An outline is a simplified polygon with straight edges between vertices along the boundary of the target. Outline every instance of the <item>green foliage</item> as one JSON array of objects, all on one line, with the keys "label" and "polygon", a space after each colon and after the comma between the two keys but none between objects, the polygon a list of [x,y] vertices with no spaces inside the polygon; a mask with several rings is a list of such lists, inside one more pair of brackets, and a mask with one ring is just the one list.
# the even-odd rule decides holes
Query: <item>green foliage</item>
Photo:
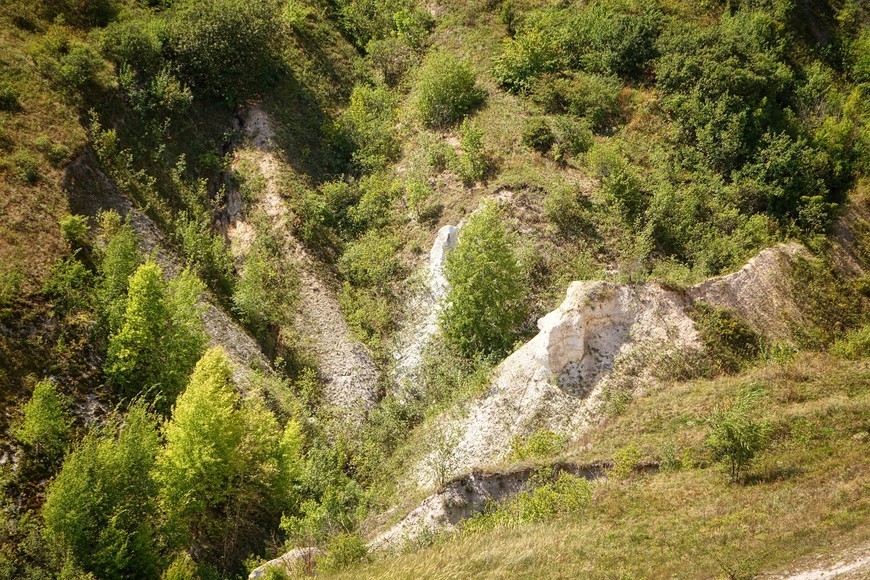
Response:
[{"label": "green foliage", "polygon": [[475,74],[469,63],[448,52],[431,52],[424,60],[416,76],[414,87],[414,96],[418,113],[425,126],[432,127],[445,127],[463,119],[483,102],[483,93],[477,88]]},{"label": "green foliage", "polygon": [[657,54],[656,43],[663,21],[662,14],[653,6],[635,9],[627,2],[592,2],[585,6],[553,7],[532,12],[526,16],[523,26],[514,37],[504,40],[500,53],[494,60],[493,75],[498,83],[515,92],[529,92],[541,76],[549,73],[586,71],[599,74],[639,77]]},{"label": "green foliage", "polygon": [[576,156],[588,151],[594,145],[594,136],[589,122],[583,119],[578,120],[568,115],[560,115],[555,117],[553,127],[555,142],[553,150],[554,157],[558,160],[562,160],[568,155]]},{"label": "green foliage", "polygon": [[399,153],[399,146],[395,128],[397,120],[396,110],[397,100],[395,95],[385,86],[356,85],[352,91],[348,108],[344,111],[339,119],[337,127],[340,136],[349,143],[352,149],[353,164],[362,172],[367,173],[384,168],[390,162],[396,159]]},{"label": "green foliage", "polygon": [[85,216],[79,215],[65,215],[59,222],[62,237],[73,247],[82,247],[87,241],[86,235],[90,229]]},{"label": "green foliage", "polygon": [[585,118],[594,130],[603,131],[615,125],[620,117],[620,93],[623,85],[617,78],[585,73],[574,73],[566,76],[545,75],[534,85],[532,99],[547,111],[553,113],[569,113],[575,116]]},{"label": "green foliage", "polygon": [[34,48],[34,59],[40,72],[60,88],[69,91],[73,96],[99,87],[106,64],[97,51],[89,44],[76,40],[65,29],[57,27],[49,31]]},{"label": "green foliage", "polygon": [[368,561],[369,557],[368,549],[363,539],[359,535],[353,534],[342,533],[331,539],[326,551],[326,556],[318,561],[318,569],[327,572],[336,572],[355,564]]},{"label": "green foliage", "polygon": [[432,26],[432,20],[428,13],[416,7],[414,0],[342,0],[338,3],[340,7],[340,22],[359,48],[365,47],[368,52],[372,42],[391,37],[395,38],[411,48],[416,49],[422,48],[429,30]]},{"label": "green foliage", "polygon": [[95,290],[95,301],[99,307],[106,326],[109,332],[116,332],[121,326],[126,305],[128,280],[142,261],[142,256],[137,246],[136,236],[129,223],[122,223],[119,215],[112,211],[100,214],[100,232],[97,249],[98,263],[97,271],[98,279]]},{"label": "green foliage", "polygon": [[206,2],[195,0],[175,1],[166,30],[166,47],[182,78],[201,94],[220,97],[231,105],[253,95],[267,85],[276,70],[277,48],[281,33],[277,11],[278,4],[272,0],[217,0]]},{"label": "green foliage", "polygon": [[36,384],[30,399],[21,409],[22,416],[12,427],[11,432],[18,441],[32,448],[38,453],[52,459],[56,458],[63,454],[67,446],[72,419],[69,413],[69,402],[65,396],[58,392],[57,387],[50,380],[43,380]]},{"label": "green foliage", "polygon": [[587,154],[587,162],[593,173],[601,182],[601,187],[596,193],[600,200],[615,210],[617,214],[627,223],[631,224],[635,222],[643,212],[647,201],[641,186],[641,182],[629,161],[618,148],[609,144],[594,145]]},{"label": "green foliage", "polygon": [[860,359],[870,357],[870,323],[849,332],[842,338],[833,343],[831,347],[831,352],[839,356],[849,359]]},{"label": "green foliage", "polygon": [[290,506],[292,488],[301,458],[301,433],[297,424],[291,422],[283,434],[275,418],[256,393],[241,403],[232,380],[232,369],[225,353],[219,349],[209,349],[198,362],[186,390],[179,397],[164,431],[166,443],[157,460],[155,476],[160,485],[160,504],[167,518],[169,538],[174,545],[199,545],[210,563],[225,571],[233,570],[244,556],[252,551],[270,525],[276,525],[279,513]]},{"label": "green foliage", "polygon": [[0,111],[14,112],[20,110],[20,104],[19,99],[20,95],[17,89],[9,83],[4,81],[5,82],[0,82]]},{"label": "green foliage", "polygon": [[589,230],[593,227],[591,209],[589,201],[576,187],[566,186],[560,186],[551,189],[544,199],[544,212],[547,217],[558,229],[564,235],[575,236]]},{"label": "green foliage", "polygon": [[633,443],[619,449],[614,453],[613,460],[613,466],[609,472],[615,479],[626,479],[633,473],[642,456],[640,449]]},{"label": "green foliage", "polygon": [[737,372],[759,356],[763,345],[762,340],[745,322],[732,312],[726,309],[716,308],[704,303],[698,303],[691,313],[702,341],[713,363],[721,372],[732,373]]},{"label": "green foliage", "polygon": [[475,182],[483,180],[490,164],[488,156],[483,143],[483,130],[474,122],[465,119],[460,128],[460,136],[461,154],[458,159],[459,169],[459,174],[466,182]]},{"label": "green foliage", "polygon": [[41,178],[39,163],[39,158],[29,151],[19,150],[10,156],[11,165],[16,176],[23,182],[34,186]]},{"label": "green foliage", "polygon": [[127,578],[157,575],[154,498],[157,492],[151,473],[159,444],[155,420],[142,404],[134,404],[124,416],[112,419],[99,431],[90,431],[67,457],[57,478],[49,485],[43,510],[47,537],[86,571],[94,573],[97,577]]},{"label": "green foliage", "polygon": [[69,312],[86,309],[91,303],[91,273],[80,260],[73,256],[68,258],[59,260],[52,268],[49,276],[43,286],[43,292],[53,298],[56,307],[62,311]]},{"label": "green foliage", "polygon": [[567,441],[566,437],[547,429],[543,429],[534,432],[530,436],[526,437],[515,436],[511,441],[511,450],[510,457],[511,461],[523,461],[531,459],[548,459],[553,457],[564,450]]},{"label": "green foliage", "polygon": [[730,406],[716,409],[708,419],[710,429],[707,439],[707,445],[716,460],[724,461],[728,464],[731,481],[738,481],[741,473],[767,444],[771,431],[771,426],[768,420],[759,420],[755,417],[757,405],[762,391],[747,389],[735,397]]},{"label": "green foliage", "polygon": [[164,282],[161,269],[154,263],[148,262],[138,267],[130,278],[128,296],[121,326],[110,338],[105,372],[112,384],[125,396],[133,397],[144,391],[152,398],[163,397],[160,406],[166,410],[182,389],[206,342],[198,303],[203,285],[189,271],[185,271],[169,283]]},{"label": "green foliage", "polygon": [[466,356],[471,356],[476,353],[501,355],[511,346],[518,326],[526,318],[523,303],[524,293],[521,272],[512,248],[512,238],[501,221],[501,213],[495,205],[489,203],[472,216],[460,232],[456,248],[448,255],[445,272],[450,288],[440,320],[446,340]]},{"label": "green foliage", "polygon": [[187,212],[182,212],[178,217],[176,223],[176,235],[186,260],[186,265],[203,278],[210,281],[215,287],[228,292],[231,286],[233,271],[233,261],[227,244],[223,235],[212,232],[210,223],[207,218],[193,219]]},{"label": "green foliage", "polygon": [[364,176],[359,182],[359,190],[361,194],[358,203],[354,206],[348,209],[347,216],[357,232],[362,232],[368,229],[377,228],[382,228],[390,223],[391,211],[394,201],[401,197],[401,184],[393,178],[391,173],[387,171]]},{"label": "green foliage", "polygon": [[592,497],[591,485],[583,478],[564,472],[557,475],[545,472],[538,475],[531,484],[538,484],[530,491],[523,491],[502,505],[495,504],[494,507],[465,521],[461,527],[461,534],[470,535],[501,528],[515,528],[525,524],[546,521],[559,515],[576,513],[590,504]]},{"label": "green foliage", "polygon": [[401,246],[400,240],[393,234],[382,230],[371,230],[358,239],[348,245],[339,262],[339,269],[345,279],[355,286],[383,287],[393,280],[400,269],[396,254]]},{"label": "green foliage", "polygon": [[298,292],[298,276],[283,259],[276,242],[264,228],[260,228],[247,256],[242,273],[235,286],[232,298],[233,308],[247,325],[258,332],[264,332],[271,326],[281,325],[289,322]]},{"label": "green foliage", "polygon": [[543,154],[548,153],[555,142],[555,137],[546,117],[532,117],[525,121],[522,128],[521,141],[524,145]]},{"label": "green foliage", "polygon": [[64,22],[74,26],[85,28],[104,26],[112,20],[118,13],[120,6],[118,0],[38,0],[36,4],[44,17],[49,20],[55,20],[59,18]]},{"label": "green foliage", "polygon": [[167,568],[163,572],[161,576],[161,580],[195,580],[199,577],[197,573],[196,565],[187,553],[182,552],[175,557]]}]

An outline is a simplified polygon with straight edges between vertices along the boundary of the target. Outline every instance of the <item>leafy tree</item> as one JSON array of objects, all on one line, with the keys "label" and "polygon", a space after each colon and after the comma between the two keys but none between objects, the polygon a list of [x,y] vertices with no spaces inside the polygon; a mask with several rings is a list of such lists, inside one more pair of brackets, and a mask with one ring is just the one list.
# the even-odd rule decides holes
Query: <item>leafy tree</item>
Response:
[{"label": "leafy tree", "polygon": [[107,361],[105,371],[110,380],[125,396],[132,397],[142,391],[157,388],[159,392],[150,395],[167,397],[160,405],[166,409],[180,392],[205,344],[205,338],[198,301],[203,285],[187,270],[167,284],[163,279],[161,268],[152,262],[146,262],[130,277],[128,297],[121,327],[110,338]]},{"label": "leafy tree", "polygon": [[759,390],[747,390],[737,396],[728,408],[716,408],[708,420],[710,428],[707,440],[707,444],[716,460],[728,462],[731,481],[738,481],[742,471],[766,445],[771,431],[771,426],[768,420],[757,420],[754,416],[760,394]]},{"label": "leafy tree", "polygon": [[43,510],[47,537],[84,569],[101,578],[136,578],[157,576],[156,538],[154,532],[156,488],[151,475],[159,443],[155,420],[142,403],[135,403],[123,417],[112,418],[101,430],[90,431],[67,457],[57,478],[49,485]]},{"label": "leafy tree", "polygon": [[155,476],[160,485],[160,504],[167,517],[169,534],[173,544],[190,548],[224,570],[233,570],[241,559],[255,549],[265,536],[270,525],[277,525],[281,513],[293,499],[292,489],[301,459],[301,432],[297,424],[290,422],[283,435],[275,417],[264,405],[259,395],[252,395],[242,404],[233,384],[231,364],[222,349],[210,349],[200,359],[183,394],[179,397],[164,431],[166,445],[159,455]]},{"label": "leafy tree", "polygon": [[482,92],[476,87],[475,73],[468,62],[446,52],[433,52],[426,57],[417,75],[414,90],[418,113],[424,124],[430,127],[443,127],[457,122],[473,111],[483,100]]},{"label": "leafy tree", "polygon": [[190,83],[194,89],[202,94],[217,96],[230,103],[234,103],[251,95],[266,85],[276,69],[277,41],[280,37],[279,3],[273,0],[216,0],[205,2],[198,0],[182,0],[175,3],[167,28],[167,47],[171,60],[177,65],[182,81]]},{"label": "leafy tree", "polygon": [[22,408],[22,414],[19,421],[12,427],[12,434],[20,442],[31,447],[36,451],[52,459],[62,455],[66,449],[72,420],[68,410],[69,402],[57,389],[53,382],[49,380],[43,380],[36,384],[30,399]]},{"label": "leafy tree", "polygon": [[502,354],[511,346],[516,329],[525,317],[525,310],[522,303],[524,292],[522,274],[512,247],[512,238],[502,223],[499,209],[494,204],[487,204],[471,217],[460,233],[456,248],[448,255],[445,272],[450,288],[441,317],[441,326],[447,341],[468,357],[477,354]]},{"label": "leafy tree", "polygon": [[101,226],[99,261],[97,270],[99,277],[96,287],[95,296],[108,331],[113,333],[121,326],[126,305],[126,296],[130,277],[142,261],[142,256],[137,246],[136,236],[129,223],[122,223],[119,215],[112,210],[100,215]]}]

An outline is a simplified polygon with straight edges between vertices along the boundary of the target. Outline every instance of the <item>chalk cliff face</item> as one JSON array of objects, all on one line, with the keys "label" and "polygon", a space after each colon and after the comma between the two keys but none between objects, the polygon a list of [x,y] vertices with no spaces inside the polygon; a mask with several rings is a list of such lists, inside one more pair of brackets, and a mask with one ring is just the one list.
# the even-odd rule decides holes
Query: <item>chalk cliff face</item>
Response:
[{"label": "chalk cliff face", "polygon": [[508,454],[512,437],[544,428],[576,437],[595,417],[602,389],[612,377],[614,368],[620,361],[632,359],[633,371],[643,375],[645,361],[653,355],[669,350],[698,348],[698,340],[694,326],[686,311],[687,301],[682,295],[655,285],[621,285],[597,281],[571,283],[564,301],[557,309],[539,320],[540,333],[496,367],[489,390],[463,418],[443,421],[442,429],[454,435],[456,444],[448,465],[433,467],[438,461],[445,461],[443,453],[430,455],[420,464],[418,483],[424,487],[436,481],[435,472],[454,474],[501,460]]},{"label": "chalk cliff face", "polygon": [[801,244],[789,243],[767,248],[751,259],[738,271],[728,275],[709,279],[690,288],[687,293],[693,300],[706,302],[714,306],[733,310],[739,315],[759,334],[775,340],[789,339],[790,325],[800,321],[802,314],[792,295],[794,291],[789,273],[793,261],[798,257],[811,258],[809,252]]}]

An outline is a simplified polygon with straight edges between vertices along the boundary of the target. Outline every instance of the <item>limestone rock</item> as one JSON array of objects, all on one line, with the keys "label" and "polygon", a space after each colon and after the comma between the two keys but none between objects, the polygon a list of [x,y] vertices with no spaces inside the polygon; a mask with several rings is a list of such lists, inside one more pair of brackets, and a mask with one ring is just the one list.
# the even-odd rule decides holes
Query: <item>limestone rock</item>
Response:
[{"label": "limestone rock", "polygon": [[277,558],[269,561],[253,570],[249,575],[249,579],[256,579],[265,578],[269,568],[276,569],[289,574],[295,571],[301,571],[307,568],[312,570],[314,559],[322,555],[322,551],[315,547],[310,547],[306,548],[297,548],[290,551]]},{"label": "limestone rock", "polygon": [[669,349],[699,348],[697,333],[685,310],[688,301],[681,295],[656,285],[621,285],[595,281],[572,283],[562,305],[538,321],[539,334],[507,358],[495,369],[489,390],[482,399],[473,404],[467,415],[459,419],[445,420],[444,429],[458,432],[458,440],[448,466],[431,467],[441,460],[434,451],[418,467],[418,483],[423,486],[431,485],[436,480],[435,471],[452,475],[502,460],[509,452],[511,438],[542,428],[573,436],[582,433],[595,417],[601,391],[618,361],[631,359],[642,374],[646,358]]}]

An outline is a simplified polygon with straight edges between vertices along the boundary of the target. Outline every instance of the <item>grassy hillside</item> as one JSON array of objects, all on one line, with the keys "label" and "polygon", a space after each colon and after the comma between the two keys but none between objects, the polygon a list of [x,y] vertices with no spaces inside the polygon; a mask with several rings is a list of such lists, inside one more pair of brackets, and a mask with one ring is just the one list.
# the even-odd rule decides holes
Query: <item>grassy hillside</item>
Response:
[{"label": "grassy hillside", "polygon": [[[867,542],[866,468],[870,235],[870,11],[858,0],[575,1],[509,0],[0,0],[0,578],[234,578],[293,547],[316,544],[328,552],[320,571],[351,576],[598,575],[746,576],[775,569],[834,545]],[[798,315],[780,336],[756,336],[732,313],[696,308],[704,355],[660,373],[653,385],[630,383],[591,430],[573,442],[542,431],[516,443],[523,459],[541,467],[540,494],[579,507],[522,514],[534,491],[416,552],[369,562],[364,541],[434,490],[416,485],[418,461],[446,438],[439,430],[445,412],[467,413],[487,389],[493,368],[537,332],[536,320],[558,305],[571,281],[656,282],[680,292],[701,280],[734,271],[763,248],[798,241],[813,255],[789,272]],[[422,364],[410,384],[398,384],[394,361],[418,312],[430,246],[444,225],[461,225],[459,246],[443,267],[451,289],[437,322],[445,332],[422,349]],[[729,483],[707,438],[715,412],[748,388],[768,443],[746,473]],[[618,467],[607,480],[563,489],[546,476],[549,463],[613,460]],[[629,475],[639,460],[659,464],[657,474]],[[360,389],[372,400],[342,407]]]},{"label": "grassy hillside", "polygon": [[[870,370],[864,362],[845,361],[825,355],[800,354],[785,362],[762,364],[750,372],[727,378],[662,384],[637,397],[621,415],[614,416],[558,455],[560,461],[616,460],[616,466],[606,480],[592,483],[589,501],[571,510],[570,496],[556,497],[555,512],[535,511],[532,506],[500,520],[495,512],[461,528],[457,536],[431,539],[432,546],[413,548],[407,554],[377,558],[371,565],[356,566],[332,577],[448,578],[459,577],[634,577],[749,578],[764,573],[794,569],[793,562],[868,541],[867,461],[866,456]],[[731,483],[723,466],[712,462],[705,446],[710,411],[727,405],[746,388],[761,392],[758,414],[772,420],[771,444],[746,474],[742,484]],[[620,468],[640,461],[657,461],[659,472],[640,476]],[[544,467],[548,457],[536,459]]]}]

